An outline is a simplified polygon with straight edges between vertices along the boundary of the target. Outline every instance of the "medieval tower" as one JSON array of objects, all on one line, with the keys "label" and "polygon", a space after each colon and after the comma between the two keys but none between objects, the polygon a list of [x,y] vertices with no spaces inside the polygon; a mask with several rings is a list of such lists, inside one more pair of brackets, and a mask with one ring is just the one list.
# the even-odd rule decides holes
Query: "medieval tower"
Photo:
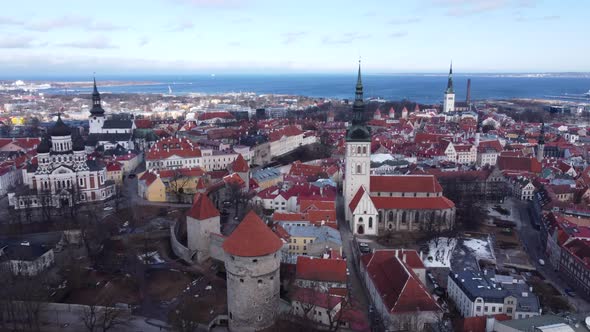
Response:
[{"label": "medieval tower", "polygon": [[226,254],[225,267],[227,274],[227,296],[229,323],[229,330],[233,332],[238,331],[258,331],[271,327],[276,321],[279,304],[280,280],[279,276],[282,242],[258,216],[255,212],[251,211],[245,216],[243,220],[228,238],[224,241],[223,248]]},{"label": "medieval tower", "polygon": [[[363,87],[362,83],[360,61],[359,65],[355,96],[355,100],[353,106],[353,116],[352,123],[347,130],[346,137],[345,177],[344,182],[344,191],[345,207],[348,207],[354,196],[362,185],[370,193],[370,166],[371,144],[371,136],[369,128],[366,126],[364,112],[365,107],[363,99]],[[349,209],[345,208],[347,221],[351,222],[350,213]]]},{"label": "medieval tower", "polygon": [[450,69],[448,77],[447,87],[444,94],[443,108],[443,112],[445,113],[454,112],[455,110],[455,96],[453,84],[452,71],[452,62],[451,64]]},{"label": "medieval tower", "polygon": [[89,133],[91,134],[96,133],[100,133],[103,127],[105,119],[105,112],[101,105],[101,98],[96,85],[96,81],[94,78],[94,84],[92,96],[92,109],[90,110],[89,125]]},{"label": "medieval tower", "polygon": [[211,234],[220,233],[220,214],[211,201],[205,193],[196,193],[193,204],[186,217],[187,237],[187,243],[188,247],[192,252],[196,253],[195,257],[198,264],[202,263],[210,257],[210,250]]}]

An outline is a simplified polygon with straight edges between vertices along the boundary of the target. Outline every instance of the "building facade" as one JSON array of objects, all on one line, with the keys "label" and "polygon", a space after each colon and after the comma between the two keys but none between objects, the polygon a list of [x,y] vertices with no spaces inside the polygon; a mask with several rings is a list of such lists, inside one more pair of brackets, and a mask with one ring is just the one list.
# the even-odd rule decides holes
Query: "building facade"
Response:
[{"label": "building facade", "polygon": [[72,131],[58,116],[58,120],[50,131],[50,136],[44,138],[37,148],[37,165],[31,165],[23,171],[23,181],[27,189],[21,193],[10,193],[9,198],[9,204],[17,209],[33,207],[54,207],[73,206],[80,203],[103,201],[108,199],[114,195],[116,190],[114,181],[108,180],[106,166],[96,160],[88,158],[81,138],[72,139]]}]

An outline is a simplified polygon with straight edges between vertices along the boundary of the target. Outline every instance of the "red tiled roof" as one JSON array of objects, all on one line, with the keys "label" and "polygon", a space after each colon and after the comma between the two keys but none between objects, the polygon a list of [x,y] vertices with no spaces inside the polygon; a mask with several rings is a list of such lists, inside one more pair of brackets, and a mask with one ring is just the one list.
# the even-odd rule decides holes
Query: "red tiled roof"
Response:
[{"label": "red tiled roof", "polygon": [[276,130],[273,131],[269,133],[269,138],[270,142],[279,140],[284,136],[294,136],[299,135],[303,133],[298,127],[290,125],[280,129]]},{"label": "red tiled roof", "polygon": [[442,188],[434,176],[430,175],[397,175],[393,176],[370,176],[370,188],[371,192],[422,192],[435,193],[442,192]]},{"label": "red tiled roof", "polygon": [[106,169],[108,172],[121,171],[121,164],[117,162],[112,162],[107,164]]},{"label": "red tiled roof", "polygon": [[450,200],[444,196],[436,197],[382,197],[372,196],[371,198],[374,204],[377,209],[412,209],[433,210],[454,208],[455,204]]},{"label": "red tiled roof", "polygon": [[247,162],[243,157],[242,154],[238,154],[238,156],[231,165],[231,168],[233,172],[240,172],[242,173],[247,172],[250,170],[249,166]]},{"label": "red tiled roof", "polygon": [[229,237],[223,242],[223,249],[229,254],[242,257],[250,257],[265,256],[276,252],[282,248],[283,243],[276,234],[273,233],[254,211],[250,211]]},{"label": "red tiled roof", "polygon": [[342,302],[342,296],[332,295],[308,288],[295,288],[292,294],[292,300],[297,301],[301,303],[307,304],[311,304],[315,306],[323,308],[332,309]]},{"label": "red tiled roof", "polygon": [[327,201],[307,200],[301,200],[300,203],[300,211],[305,212],[308,210],[334,210],[335,208],[335,202],[331,201]]},{"label": "red tiled roof", "polygon": [[161,178],[186,177],[193,177],[202,176],[206,173],[199,167],[194,167],[192,168],[182,168],[171,170],[162,170],[158,171],[158,175],[159,174]]},{"label": "red tiled roof", "polygon": [[158,177],[157,175],[151,172],[146,172],[138,179],[141,181],[145,181],[146,185],[151,185]]},{"label": "red tiled roof", "polygon": [[361,199],[365,192],[364,186],[361,186],[357,191],[357,192],[349,204],[349,207],[350,211],[355,211],[356,208]]},{"label": "red tiled roof", "polygon": [[217,118],[228,119],[234,119],[234,117],[231,113],[224,111],[220,111],[216,112],[209,112],[203,113],[198,116],[198,120],[200,121],[204,121],[213,119]]},{"label": "red tiled roof", "polygon": [[541,164],[535,158],[527,157],[515,157],[500,155],[497,160],[498,167],[502,170],[510,170],[525,171],[535,173],[540,173],[542,169],[541,168]]},{"label": "red tiled roof", "polygon": [[301,256],[297,257],[296,274],[296,278],[299,279],[309,280],[323,282],[331,282],[346,283],[347,279],[346,271],[347,269],[346,261],[341,259],[326,259]]},{"label": "red tiled roof", "polygon": [[151,147],[147,153],[146,160],[156,160],[165,159],[170,157],[174,155],[184,158],[190,158],[201,157],[201,150],[195,145],[187,139],[183,139],[174,137],[169,137],[158,141]]},{"label": "red tiled roof", "polygon": [[152,128],[152,121],[148,119],[136,119],[135,121],[135,125],[137,129],[147,129]]},{"label": "red tiled roof", "polygon": [[206,194],[198,193],[195,196],[192,207],[188,212],[187,215],[197,220],[203,220],[214,217],[220,216],[220,214]]},{"label": "red tiled roof", "polygon": [[371,254],[362,256],[361,260],[367,271],[384,304],[391,313],[397,313],[421,311],[440,311],[440,308],[412,270],[399,258],[395,256],[395,252],[388,250],[377,250]]}]

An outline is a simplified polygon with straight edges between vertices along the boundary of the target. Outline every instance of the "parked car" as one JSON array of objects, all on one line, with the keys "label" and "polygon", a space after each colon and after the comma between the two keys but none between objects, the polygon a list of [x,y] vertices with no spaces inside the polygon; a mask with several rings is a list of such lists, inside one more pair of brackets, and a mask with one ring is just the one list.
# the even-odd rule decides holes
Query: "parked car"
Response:
[{"label": "parked car", "polygon": [[569,289],[565,289],[564,291],[568,296],[572,297],[576,297],[577,295],[574,290],[567,288]]},{"label": "parked car", "polygon": [[360,242],[359,245],[359,251],[362,253],[369,253],[372,251],[367,243]]},{"label": "parked car", "polygon": [[539,259],[538,261],[541,266],[544,266],[545,265],[545,261],[543,259]]}]

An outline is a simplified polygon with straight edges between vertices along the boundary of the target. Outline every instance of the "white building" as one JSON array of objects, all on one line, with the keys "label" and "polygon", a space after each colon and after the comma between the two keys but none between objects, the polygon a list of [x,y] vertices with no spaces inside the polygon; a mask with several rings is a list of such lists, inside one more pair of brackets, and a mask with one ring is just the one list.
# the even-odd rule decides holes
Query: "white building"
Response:
[{"label": "white building", "polygon": [[107,179],[105,165],[95,160],[88,160],[83,141],[79,135],[73,142],[71,129],[58,116],[58,120],[50,131],[50,138],[44,138],[37,148],[37,165],[31,165],[23,171],[23,181],[27,189],[23,192],[9,194],[9,204],[18,209],[33,207],[51,206],[55,207],[70,206],[80,203],[88,202],[103,201],[115,195],[115,184]]},{"label": "white building", "polygon": [[100,94],[97,89],[96,80],[94,80],[94,88],[92,96],[92,107],[90,111],[89,122],[89,133],[86,145],[93,148],[99,146],[104,146],[105,150],[116,147],[117,144],[127,149],[134,149],[132,138],[133,132],[135,128],[135,124],[131,116],[113,116],[107,119],[103,107],[102,109]]},{"label": "white building", "polygon": [[455,272],[451,271],[448,278],[447,290],[449,298],[454,301],[457,308],[463,317],[485,316],[501,314],[505,314],[515,319],[525,318],[540,315],[541,310],[538,298],[532,291],[532,287],[530,287],[522,280],[518,280],[510,276],[499,275],[495,274],[493,270],[484,270],[483,273],[469,270]]}]

